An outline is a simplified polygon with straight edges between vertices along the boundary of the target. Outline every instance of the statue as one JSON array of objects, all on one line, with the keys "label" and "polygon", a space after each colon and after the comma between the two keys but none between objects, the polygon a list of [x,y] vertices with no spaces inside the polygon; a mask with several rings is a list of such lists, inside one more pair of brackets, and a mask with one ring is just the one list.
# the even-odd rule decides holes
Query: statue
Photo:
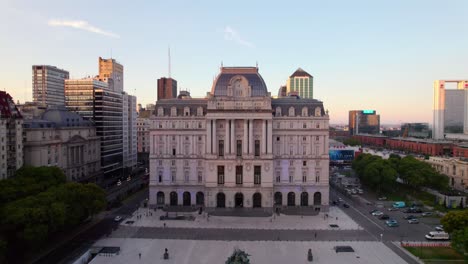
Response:
[{"label": "statue", "polygon": [[248,257],[251,256],[244,251],[237,248],[235,248],[233,254],[226,260],[225,264],[250,264],[250,261]]},{"label": "statue", "polygon": [[313,257],[311,249],[308,250],[307,258],[309,262],[312,262],[313,261]]},{"label": "statue", "polygon": [[169,259],[168,249],[166,248],[165,247],[165,252],[163,256],[163,257],[165,260]]}]

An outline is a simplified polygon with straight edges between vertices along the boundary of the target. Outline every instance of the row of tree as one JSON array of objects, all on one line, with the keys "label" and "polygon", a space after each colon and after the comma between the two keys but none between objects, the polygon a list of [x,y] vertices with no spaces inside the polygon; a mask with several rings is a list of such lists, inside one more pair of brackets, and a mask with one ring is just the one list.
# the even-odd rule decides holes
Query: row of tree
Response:
[{"label": "row of tree", "polygon": [[57,167],[26,167],[19,170],[14,177],[0,181],[0,234],[1,240],[0,245],[5,253],[12,253],[25,248],[34,250],[40,247],[50,237],[58,232],[72,228],[104,209],[106,204],[106,194],[101,188],[94,184],[83,184],[71,182],[66,182],[65,174]]},{"label": "row of tree", "polygon": [[429,187],[440,191],[444,191],[448,189],[449,178],[439,173],[427,163],[419,160],[410,155],[403,158],[397,155],[391,154],[389,159],[383,159],[382,157],[369,154],[360,154],[353,162],[352,166],[362,181],[379,192],[393,190],[399,178],[404,183],[413,188],[418,189],[422,187]]},{"label": "row of tree", "polygon": [[462,254],[468,253],[468,210],[464,210],[460,211],[453,211],[448,213],[441,219],[441,223],[442,223],[445,231],[450,233],[451,239],[451,246],[456,250]]}]

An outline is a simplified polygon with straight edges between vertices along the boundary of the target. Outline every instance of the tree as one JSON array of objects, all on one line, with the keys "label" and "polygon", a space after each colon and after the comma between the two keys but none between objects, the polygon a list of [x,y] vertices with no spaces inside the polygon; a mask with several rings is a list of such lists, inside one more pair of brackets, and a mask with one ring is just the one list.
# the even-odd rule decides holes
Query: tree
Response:
[{"label": "tree", "polygon": [[351,146],[361,146],[361,142],[358,139],[354,138],[347,138],[349,139],[346,139],[342,142],[346,145]]},{"label": "tree", "polygon": [[444,227],[444,230],[450,233],[463,228],[468,227],[468,210],[463,210],[461,211],[453,211],[448,213],[441,219],[441,223]]},{"label": "tree", "polygon": [[468,252],[468,226],[463,228],[455,231],[451,233],[451,245],[454,249],[462,254],[464,254]]},{"label": "tree", "polygon": [[250,261],[248,257],[251,256],[242,250],[236,248],[231,256],[226,260],[225,264],[250,264]]}]

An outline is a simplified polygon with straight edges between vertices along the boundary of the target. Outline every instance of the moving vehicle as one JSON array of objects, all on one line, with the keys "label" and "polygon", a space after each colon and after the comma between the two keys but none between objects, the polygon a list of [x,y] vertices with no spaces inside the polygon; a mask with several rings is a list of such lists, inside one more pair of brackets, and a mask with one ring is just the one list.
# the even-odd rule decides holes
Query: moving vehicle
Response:
[{"label": "moving vehicle", "polygon": [[115,222],[118,222],[122,220],[122,217],[120,216],[116,216],[114,219]]},{"label": "moving vehicle", "polygon": [[347,208],[351,207],[346,203],[345,204],[344,202],[343,207]]},{"label": "moving vehicle", "polygon": [[413,219],[409,219],[408,222],[410,224],[418,224],[419,222],[420,221],[416,218],[411,218]]},{"label": "moving vehicle", "polygon": [[422,216],[431,216],[434,214],[431,212],[424,212],[423,211]]},{"label": "moving vehicle", "polygon": [[392,206],[394,207],[392,208],[402,208],[406,207],[406,205],[404,201],[396,201],[398,202],[394,202]]},{"label": "moving vehicle", "polygon": [[387,200],[387,197],[383,196],[381,197],[379,197],[378,200],[381,201]]},{"label": "moving vehicle", "polygon": [[407,220],[412,219],[416,219],[417,217],[413,215],[408,215],[403,217],[405,218],[403,219]]},{"label": "moving vehicle", "polygon": [[399,223],[394,219],[390,219],[385,222],[387,226],[392,227],[398,227],[399,225]]},{"label": "moving vehicle", "polygon": [[428,233],[430,234],[425,235],[425,238],[429,240],[449,240],[450,238],[449,234],[445,232],[441,231],[432,231]]},{"label": "moving vehicle", "polygon": [[418,208],[409,208],[405,210],[404,213],[422,213],[422,210]]}]

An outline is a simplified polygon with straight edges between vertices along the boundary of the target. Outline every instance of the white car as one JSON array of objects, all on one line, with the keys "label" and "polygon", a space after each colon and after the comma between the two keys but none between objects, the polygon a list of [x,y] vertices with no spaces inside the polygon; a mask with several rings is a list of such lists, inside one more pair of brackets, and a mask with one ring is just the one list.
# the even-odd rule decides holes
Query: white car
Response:
[{"label": "white car", "polygon": [[443,226],[441,225],[439,225],[435,227],[436,232],[437,231],[444,232]]},{"label": "white car", "polygon": [[376,211],[371,214],[374,216],[379,216],[383,215],[383,212],[379,211]]},{"label": "white car", "polygon": [[122,217],[120,216],[116,216],[114,219],[115,222],[120,222],[122,219]]}]

